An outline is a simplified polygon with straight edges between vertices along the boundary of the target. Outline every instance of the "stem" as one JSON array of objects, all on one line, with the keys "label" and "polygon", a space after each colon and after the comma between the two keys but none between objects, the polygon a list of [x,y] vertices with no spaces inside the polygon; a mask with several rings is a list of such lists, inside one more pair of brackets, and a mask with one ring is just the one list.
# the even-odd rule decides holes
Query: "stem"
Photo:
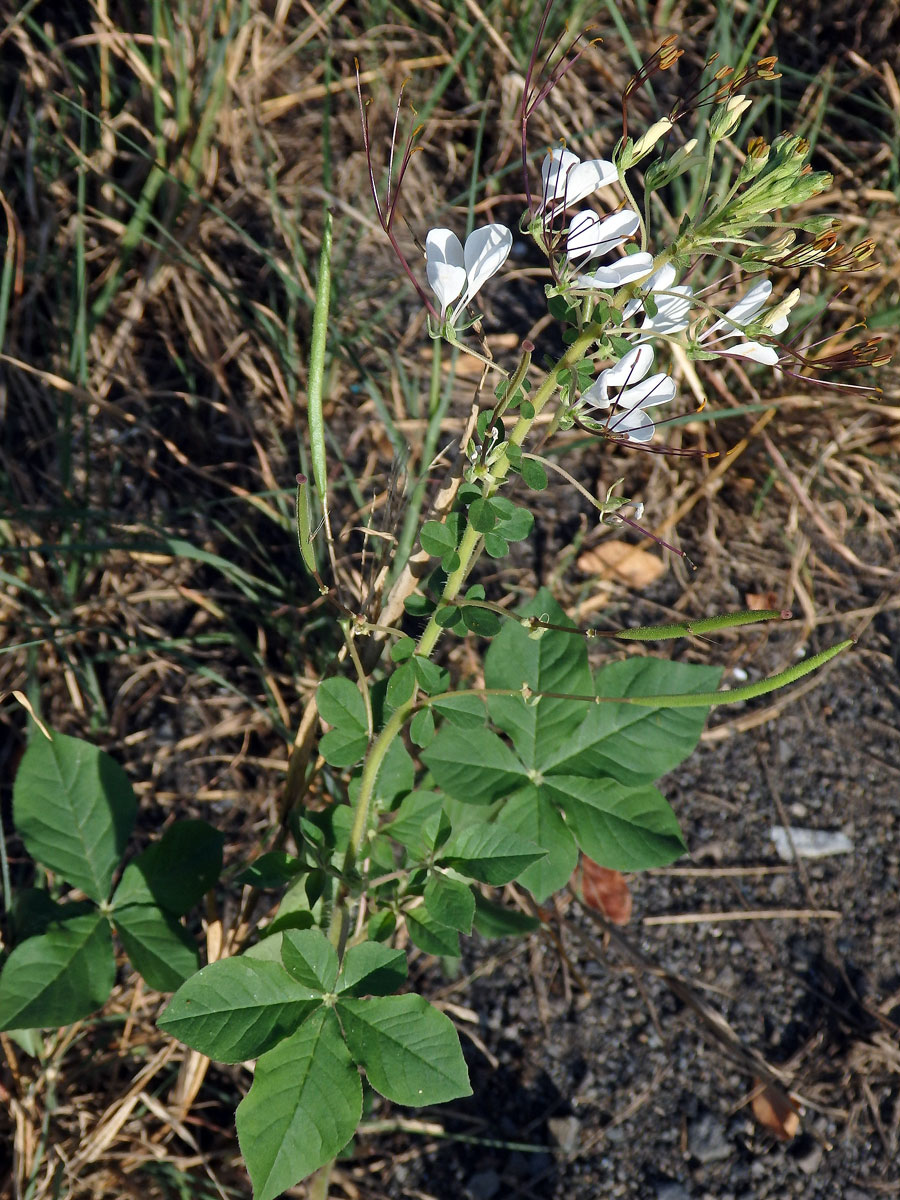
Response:
[{"label": "stem", "polygon": [[307,1194],[308,1200],[328,1200],[330,1180],[332,1169],[336,1160],[331,1160],[317,1171],[308,1181]]},{"label": "stem", "polygon": [[345,875],[353,869],[368,828],[371,802],[378,773],[393,740],[399,733],[408,717],[415,708],[415,696],[393,713],[373,743],[367,757],[361,778],[349,843],[346,851],[343,868]]},{"label": "stem", "polygon": [[[557,364],[548,374],[530,402],[534,411],[530,417],[520,416],[509,438],[509,444],[521,446],[539,414],[557,391],[559,374],[564,370],[574,368],[603,331],[597,326],[591,324],[569,348]],[[476,559],[481,536],[468,521],[458,549],[459,565],[449,576],[443,590],[440,604],[446,604],[457,595]],[[483,494],[485,499],[495,494],[511,469],[508,457],[505,452],[491,468],[491,478],[485,482]],[[429,658],[442,631],[433,613],[420,639],[416,653]]]}]

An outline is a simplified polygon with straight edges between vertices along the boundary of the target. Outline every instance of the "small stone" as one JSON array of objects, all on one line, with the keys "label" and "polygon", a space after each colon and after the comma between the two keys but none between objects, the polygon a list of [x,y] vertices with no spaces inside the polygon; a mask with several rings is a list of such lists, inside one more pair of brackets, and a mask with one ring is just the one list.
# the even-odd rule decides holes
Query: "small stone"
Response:
[{"label": "small stone", "polygon": [[732,1154],[732,1147],[726,1138],[724,1128],[720,1121],[711,1113],[705,1113],[690,1123],[688,1130],[688,1151],[702,1165],[726,1159]]},{"label": "small stone", "polygon": [[489,1169],[472,1175],[468,1181],[467,1188],[474,1200],[492,1200],[499,1190],[501,1185],[501,1178],[496,1171]]},{"label": "small stone", "polygon": [[579,1142],[581,1127],[578,1118],[574,1116],[550,1118],[547,1123],[549,1132],[552,1139],[563,1151],[568,1153],[574,1150]]},{"label": "small stone", "polygon": [[820,1166],[823,1158],[823,1151],[821,1146],[815,1141],[810,1139],[809,1145],[800,1153],[796,1157],[797,1164],[804,1173],[811,1176],[816,1173]]},{"label": "small stone", "polygon": [[675,1180],[668,1180],[660,1182],[656,1186],[656,1200],[690,1200],[690,1194],[683,1184],[679,1181]]}]

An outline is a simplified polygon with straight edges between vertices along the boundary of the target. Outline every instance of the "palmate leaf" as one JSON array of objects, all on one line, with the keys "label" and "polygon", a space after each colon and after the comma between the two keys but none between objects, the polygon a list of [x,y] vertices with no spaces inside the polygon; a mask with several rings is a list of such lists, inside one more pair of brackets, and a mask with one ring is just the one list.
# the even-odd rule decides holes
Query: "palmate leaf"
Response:
[{"label": "palmate leaf", "polygon": [[100,749],[80,739],[54,732],[51,740],[36,734],[32,737],[16,775],[13,793],[13,821],[31,856],[98,903],[107,899],[115,870],[122,857],[134,824],[136,805],[133,789],[122,767]]},{"label": "palmate leaf", "polygon": [[323,1008],[311,1016],[294,1034],[259,1059],[250,1091],[235,1112],[239,1142],[253,1184],[255,1200],[271,1200],[334,1158],[353,1136],[362,1114],[362,1088],[359,1075],[345,1044],[334,1011]]},{"label": "palmate leaf", "polygon": [[439,1103],[472,1094],[456,1031],[451,1021],[416,994],[359,1000],[339,999],[336,1008],[354,1059],[364,1067],[370,1085],[387,1098],[398,1103],[417,1106]]},{"label": "palmate leaf", "polygon": [[321,997],[296,983],[280,963],[242,956],[211,963],[186,981],[178,990],[157,1022],[161,1029],[198,1051],[221,1062],[241,1062],[264,1053],[283,1039],[321,1005]]},{"label": "palmate leaf", "polygon": [[[525,682],[533,691],[591,695],[593,687],[584,640],[580,637],[546,629],[536,640],[519,622],[508,621],[492,643],[485,658],[485,687],[519,690]],[[491,719],[512,738],[517,753],[526,767],[540,769],[583,719],[588,707],[583,703],[543,697],[534,705],[517,696],[494,697],[488,700]],[[575,627],[545,588],[518,615],[537,615],[552,623]]]},{"label": "palmate leaf", "polygon": [[85,1017],[103,1005],[111,992],[115,976],[115,967],[109,923],[100,912],[96,911],[53,923],[45,933],[27,939],[11,952],[0,973],[0,1030],[63,1026]]}]

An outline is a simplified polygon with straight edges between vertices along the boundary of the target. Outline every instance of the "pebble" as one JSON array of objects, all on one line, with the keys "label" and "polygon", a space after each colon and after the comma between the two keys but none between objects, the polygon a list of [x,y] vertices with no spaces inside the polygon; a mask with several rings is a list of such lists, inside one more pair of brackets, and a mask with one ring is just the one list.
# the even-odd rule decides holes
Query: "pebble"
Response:
[{"label": "pebble", "polygon": [[684,1185],[680,1181],[674,1180],[666,1180],[656,1185],[656,1200],[690,1200],[690,1194]]},{"label": "pebble", "polygon": [[579,1141],[581,1130],[581,1126],[578,1118],[574,1116],[550,1118],[547,1123],[550,1135],[554,1142],[565,1152],[570,1152],[575,1149]]},{"label": "pebble", "polygon": [[722,1123],[712,1113],[705,1113],[691,1122],[688,1128],[688,1151],[702,1165],[726,1159],[732,1154],[732,1147],[726,1137]]},{"label": "pebble", "polygon": [[489,1169],[472,1175],[468,1181],[467,1188],[474,1200],[493,1200],[501,1187],[501,1178],[496,1171]]}]

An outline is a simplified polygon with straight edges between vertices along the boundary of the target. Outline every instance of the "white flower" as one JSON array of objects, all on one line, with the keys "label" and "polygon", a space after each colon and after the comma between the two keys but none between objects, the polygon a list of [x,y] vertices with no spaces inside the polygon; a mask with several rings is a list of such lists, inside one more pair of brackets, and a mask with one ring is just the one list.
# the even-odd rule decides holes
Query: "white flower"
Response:
[{"label": "white flower", "polygon": [[590,210],[581,211],[571,219],[566,242],[566,254],[572,265],[579,265],[588,259],[600,256],[622,245],[639,227],[639,216],[630,209],[623,209],[604,218]]},{"label": "white flower", "polygon": [[550,206],[570,207],[600,188],[617,181],[618,175],[615,165],[607,160],[597,159],[582,161],[573,152],[563,149],[554,149],[544,158],[541,169],[542,179],[542,202],[539,212]]},{"label": "white flower", "polygon": [[474,297],[488,279],[498,271],[505,261],[512,245],[512,233],[502,224],[490,224],[472,232],[466,240],[464,249],[456,235],[450,229],[438,228],[430,230],[426,238],[426,272],[429,284],[440,302],[442,321],[452,303],[462,295],[449,318],[454,326],[460,313]]},{"label": "white flower", "polygon": [[624,257],[609,265],[599,268],[587,275],[578,275],[576,282],[577,286],[586,290],[615,291],[622,286],[640,279],[652,272],[653,256],[646,252],[639,252]]},{"label": "white flower", "polygon": [[[686,328],[690,320],[690,309],[693,297],[693,288],[689,285],[673,285],[677,274],[672,264],[665,264],[650,276],[641,289],[645,296],[651,293],[657,310],[653,318],[646,314],[642,323],[642,340],[654,334],[669,335],[679,332]],[[626,321],[644,308],[644,298],[635,298],[627,303],[623,309],[623,316]]]},{"label": "white flower", "polygon": [[614,366],[603,371],[581,397],[581,403],[599,410],[614,410],[605,423],[609,433],[624,434],[632,441],[644,443],[651,441],[656,422],[645,413],[647,409],[669,402],[674,398],[676,389],[671,377],[663,373],[647,376],[653,361],[653,350],[648,344],[641,344],[625,354]]},{"label": "white flower", "polygon": [[[709,353],[749,359],[767,365],[777,365],[779,355],[775,348],[753,340],[745,340],[730,344],[731,339],[745,337],[742,325],[766,323],[758,317],[772,291],[772,283],[767,279],[761,279],[736,303],[699,335],[698,345]],[[788,321],[784,302],[774,309],[767,330],[776,336],[787,328]],[[720,330],[724,330],[715,337],[711,336]]]}]

